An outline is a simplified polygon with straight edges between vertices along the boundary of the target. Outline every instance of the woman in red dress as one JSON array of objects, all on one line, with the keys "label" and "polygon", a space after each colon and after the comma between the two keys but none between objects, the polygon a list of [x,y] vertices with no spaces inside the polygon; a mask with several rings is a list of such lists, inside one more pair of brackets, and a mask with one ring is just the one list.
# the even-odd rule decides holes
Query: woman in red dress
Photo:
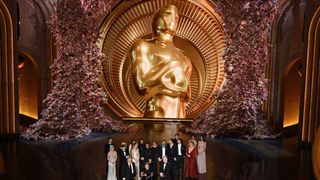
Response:
[{"label": "woman in red dress", "polygon": [[199,179],[199,174],[197,165],[196,156],[196,149],[194,143],[195,142],[190,141],[188,145],[188,151],[186,153],[186,159],[185,174],[185,178],[188,179]]}]

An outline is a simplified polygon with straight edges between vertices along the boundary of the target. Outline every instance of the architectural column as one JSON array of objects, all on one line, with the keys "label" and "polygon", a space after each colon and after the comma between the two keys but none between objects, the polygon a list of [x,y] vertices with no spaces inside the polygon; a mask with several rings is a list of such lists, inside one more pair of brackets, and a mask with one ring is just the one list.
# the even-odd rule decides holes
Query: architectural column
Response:
[{"label": "architectural column", "polygon": [[305,69],[306,74],[304,84],[304,89],[303,104],[301,110],[302,111],[301,118],[300,126],[301,130],[301,133],[299,137],[302,143],[311,144],[313,141],[317,130],[319,126],[320,117],[319,112],[320,114],[320,106],[319,108],[320,100],[320,40],[320,8],[319,6],[314,14],[310,23],[308,33],[308,39],[307,58],[306,62]]},{"label": "architectural column", "polygon": [[[1,68],[0,79],[1,84],[0,86],[1,90],[0,99],[0,135],[16,134],[16,124],[17,118],[16,120],[17,114],[17,94],[16,79],[15,56],[15,50],[14,41],[15,43],[14,34],[14,27],[12,15],[3,0],[0,0],[0,37],[1,42],[0,47],[0,70]],[[14,8],[14,3],[9,5],[13,5],[12,8]]]}]

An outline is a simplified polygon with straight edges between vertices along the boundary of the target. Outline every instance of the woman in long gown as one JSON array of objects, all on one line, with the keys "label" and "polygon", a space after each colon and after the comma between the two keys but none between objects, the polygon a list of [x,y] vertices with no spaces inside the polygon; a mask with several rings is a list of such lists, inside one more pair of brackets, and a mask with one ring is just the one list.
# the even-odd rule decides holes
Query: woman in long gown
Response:
[{"label": "woman in long gown", "polygon": [[206,172],[206,142],[204,137],[202,136],[201,136],[199,141],[198,142],[198,149],[197,147],[198,151],[197,160],[198,170],[200,175],[200,179],[204,179],[204,175]]},{"label": "woman in long gown", "polygon": [[136,172],[136,178],[134,179],[139,180],[140,180],[140,165],[139,163],[140,159],[140,155],[138,145],[138,143],[134,143],[132,146],[131,152],[132,160],[135,164]]},{"label": "woman in long gown", "polygon": [[133,139],[129,145],[128,150],[131,158],[132,156],[131,152],[133,151],[131,151],[134,143],[136,143],[135,139],[134,141]]},{"label": "woman in long gown", "polygon": [[185,178],[188,179],[199,179],[199,174],[197,165],[196,154],[196,149],[193,141],[190,141],[188,145],[188,149],[186,153],[186,159],[185,174]]},{"label": "woman in long gown", "polygon": [[193,136],[192,134],[191,139],[189,139],[188,144],[191,142],[193,142],[194,143],[194,147],[197,147],[197,141],[194,135]]},{"label": "woman in long gown", "polygon": [[107,180],[117,180],[116,173],[116,165],[117,157],[117,153],[114,148],[114,146],[110,146],[110,151],[109,151],[107,156],[108,162],[108,171]]}]

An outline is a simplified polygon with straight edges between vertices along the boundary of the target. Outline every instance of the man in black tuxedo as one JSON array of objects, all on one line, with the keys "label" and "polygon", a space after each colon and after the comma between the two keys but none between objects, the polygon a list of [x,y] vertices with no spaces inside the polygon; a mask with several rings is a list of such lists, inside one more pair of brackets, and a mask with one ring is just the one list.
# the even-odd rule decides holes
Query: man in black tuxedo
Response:
[{"label": "man in black tuxedo", "polygon": [[140,169],[143,169],[144,167],[144,165],[147,159],[145,157],[145,148],[146,150],[145,144],[143,139],[140,139],[139,142],[138,147],[139,149],[140,159],[139,163],[140,161],[139,166],[140,164]]},{"label": "man in black tuxedo", "polygon": [[173,138],[172,140],[175,145],[177,144],[177,140],[180,139],[181,141],[181,139],[178,133],[176,133],[175,136],[174,140]]},{"label": "man in black tuxedo", "polygon": [[184,144],[182,143],[181,139],[177,139],[177,143],[174,147],[174,160],[176,164],[176,167],[174,171],[175,173],[174,172],[175,179],[181,179],[184,173],[184,156],[186,152],[186,148]]},{"label": "man in black tuxedo", "polygon": [[152,180],[154,179],[153,175],[154,177],[154,174],[152,170],[151,169],[150,164],[151,163],[147,162],[146,161],[144,169],[141,171],[141,180]]},{"label": "man in black tuxedo", "polygon": [[162,163],[161,161],[159,171],[160,179],[163,180],[172,180],[172,165],[169,161],[168,163],[168,159],[165,155],[162,159]]},{"label": "man in black tuxedo", "polygon": [[150,159],[152,158],[152,150],[149,143],[146,143],[145,146],[144,154],[145,162],[149,161],[147,160]]},{"label": "man in black tuxedo", "polygon": [[154,175],[154,179],[157,179],[158,173],[158,160],[160,156],[159,154],[160,150],[159,150],[160,148],[157,143],[158,142],[153,142],[152,145],[151,150],[152,158],[152,162],[153,166],[150,168],[153,169]]},{"label": "man in black tuxedo", "polygon": [[125,143],[121,143],[120,149],[118,150],[119,162],[119,176],[122,177],[121,171],[122,167],[124,167],[125,166],[127,162],[127,158],[129,157],[129,153]]},{"label": "man in black tuxedo", "polygon": [[111,137],[108,137],[104,146],[104,151],[107,155],[110,150],[110,146],[114,146],[115,147],[113,143],[113,141]]},{"label": "man in black tuxedo", "polygon": [[175,145],[173,142],[173,139],[169,139],[168,142],[167,148],[168,152],[167,153],[168,161],[171,163],[173,163],[174,159]]},{"label": "man in black tuxedo", "polygon": [[106,176],[108,173],[108,161],[107,156],[108,158],[108,153],[110,150],[110,146],[111,146],[115,147],[112,141],[112,138],[110,137],[108,137],[104,146],[104,151],[106,159]]},{"label": "man in black tuxedo", "polygon": [[166,140],[163,140],[161,145],[159,149],[158,155],[159,161],[162,161],[162,157],[167,156],[168,156],[168,146],[166,142]]},{"label": "man in black tuxedo", "polygon": [[120,179],[125,180],[134,180],[134,179],[136,175],[135,168],[135,164],[133,163],[131,158],[129,156],[127,159],[127,163],[125,163],[121,170],[121,174]]}]

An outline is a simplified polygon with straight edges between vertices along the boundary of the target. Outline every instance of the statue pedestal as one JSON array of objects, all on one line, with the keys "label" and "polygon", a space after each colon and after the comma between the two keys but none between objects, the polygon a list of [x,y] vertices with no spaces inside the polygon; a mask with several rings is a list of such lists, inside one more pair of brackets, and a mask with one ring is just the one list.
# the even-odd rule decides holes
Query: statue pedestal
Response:
[{"label": "statue pedestal", "polygon": [[187,119],[171,118],[143,118],[137,117],[133,118],[135,117],[131,117],[129,118],[123,118],[124,121],[129,122],[137,122],[135,121],[142,122],[162,122],[166,123],[164,122],[177,123],[192,123],[193,119]]}]

